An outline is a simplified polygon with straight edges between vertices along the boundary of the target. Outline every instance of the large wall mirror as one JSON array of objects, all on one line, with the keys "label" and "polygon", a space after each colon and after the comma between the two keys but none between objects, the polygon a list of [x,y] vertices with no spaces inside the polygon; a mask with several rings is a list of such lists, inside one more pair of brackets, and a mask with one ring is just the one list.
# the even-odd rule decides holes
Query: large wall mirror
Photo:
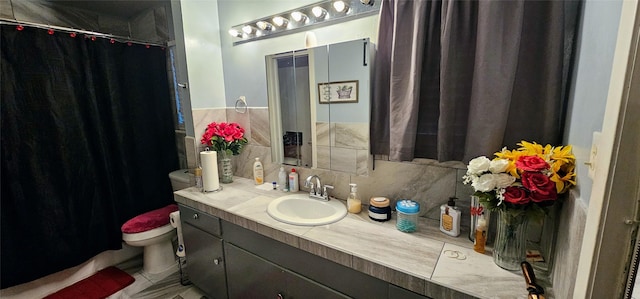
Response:
[{"label": "large wall mirror", "polygon": [[271,133],[272,162],[300,167],[325,169],[367,176],[370,162],[369,149],[370,88],[370,69],[373,47],[367,38],[265,56],[266,63]]}]

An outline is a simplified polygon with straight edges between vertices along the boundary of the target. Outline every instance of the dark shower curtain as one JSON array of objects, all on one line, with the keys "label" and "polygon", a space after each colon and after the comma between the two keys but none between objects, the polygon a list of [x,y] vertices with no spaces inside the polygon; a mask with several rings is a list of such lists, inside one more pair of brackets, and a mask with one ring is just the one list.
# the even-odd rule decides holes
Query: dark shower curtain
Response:
[{"label": "dark shower curtain", "polygon": [[1,25],[1,32],[1,196],[1,287],[5,288],[32,280],[82,263],[102,251],[121,248],[121,225],[134,215],[167,205],[173,201],[168,173],[178,167],[165,52],[161,47],[115,42],[100,38],[94,40],[80,34],[72,38],[68,33],[56,32],[51,35],[45,30],[27,27],[19,31],[14,25]]}]

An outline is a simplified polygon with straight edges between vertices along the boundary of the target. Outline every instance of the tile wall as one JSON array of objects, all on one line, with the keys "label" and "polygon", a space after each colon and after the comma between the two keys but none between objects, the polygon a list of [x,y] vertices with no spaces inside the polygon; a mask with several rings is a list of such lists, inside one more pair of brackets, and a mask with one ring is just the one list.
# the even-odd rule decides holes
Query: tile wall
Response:
[{"label": "tile wall", "polygon": [[[368,152],[368,143],[364,137],[368,134],[368,124],[331,124],[333,134],[328,134],[329,124],[318,123],[318,142],[320,147],[331,148],[331,155],[318,153],[323,164],[331,163],[334,169],[341,167],[346,171],[358,171],[356,175],[337,170],[297,168],[301,180],[312,174],[319,174],[323,184],[334,185],[333,196],[345,199],[349,191],[349,183],[356,183],[361,197],[367,199],[373,196],[385,196],[393,200],[407,198],[418,201],[421,205],[421,216],[438,218],[439,206],[444,203],[452,196],[460,198],[459,207],[464,210],[468,205],[471,190],[460,182],[466,166],[459,162],[438,163],[432,160],[418,159],[413,162],[390,162],[370,159]],[[233,157],[234,175],[251,178],[253,158],[260,157],[264,165],[266,182],[277,180],[277,176],[280,165],[271,163],[271,153],[268,108],[249,108],[245,114],[238,113],[231,109],[199,109],[193,111],[197,148],[201,151],[200,138],[207,124],[213,121],[221,121],[236,122],[245,128],[249,142],[241,154]],[[368,159],[369,163],[363,163]]]}]

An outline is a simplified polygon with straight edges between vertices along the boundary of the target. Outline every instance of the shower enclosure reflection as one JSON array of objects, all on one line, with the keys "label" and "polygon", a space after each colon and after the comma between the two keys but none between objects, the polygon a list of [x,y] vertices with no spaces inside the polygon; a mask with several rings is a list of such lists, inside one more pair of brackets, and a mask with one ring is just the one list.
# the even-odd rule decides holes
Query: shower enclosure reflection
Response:
[{"label": "shower enclosure reflection", "polygon": [[[369,97],[370,63],[372,46],[368,39],[357,40],[266,56],[267,79],[271,130],[272,162],[295,166],[325,169],[367,176],[369,161]],[[340,86],[347,87],[351,92],[346,99],[338,93],[333,94],[332,90]],[[330,86],[331,93],[327,94],[319,94]]]},{"label": "shower enclosure reflection", "polygon": [[279,146],[272,146],[272,153],[273,161],[288,165],[310,167],[312,166],[312,141],[311,137],[309,75],[308,55],[306,50],[301,50],[275,55],[267,58],[267,72],[273,74],[269,77],[269,99],[277,98],[277,101],[270,101],[270,107],[272,131],[278,134],[272,134],[272,143]]}]

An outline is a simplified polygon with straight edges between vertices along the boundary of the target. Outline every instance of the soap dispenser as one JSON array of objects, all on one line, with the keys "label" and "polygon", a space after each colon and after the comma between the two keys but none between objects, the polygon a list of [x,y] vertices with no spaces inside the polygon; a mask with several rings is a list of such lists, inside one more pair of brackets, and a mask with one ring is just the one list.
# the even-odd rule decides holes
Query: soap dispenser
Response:
[{"label": "soap dispenser", "polygon": [[361,204],[362,206],[361,200],[357,192],[357,184],[353,183],[350,184],[350,192],[347,201],[348,212],[356,214],[361,212]]},{"label": "soap dispenser", "polygon": [[444,233],[451,236],[455,237],[459,236],[460,232],[460,226],[461,212],[455,205],[455,197],[450,197],[446,204],[441,205],[440,222],[440,230]]}]

